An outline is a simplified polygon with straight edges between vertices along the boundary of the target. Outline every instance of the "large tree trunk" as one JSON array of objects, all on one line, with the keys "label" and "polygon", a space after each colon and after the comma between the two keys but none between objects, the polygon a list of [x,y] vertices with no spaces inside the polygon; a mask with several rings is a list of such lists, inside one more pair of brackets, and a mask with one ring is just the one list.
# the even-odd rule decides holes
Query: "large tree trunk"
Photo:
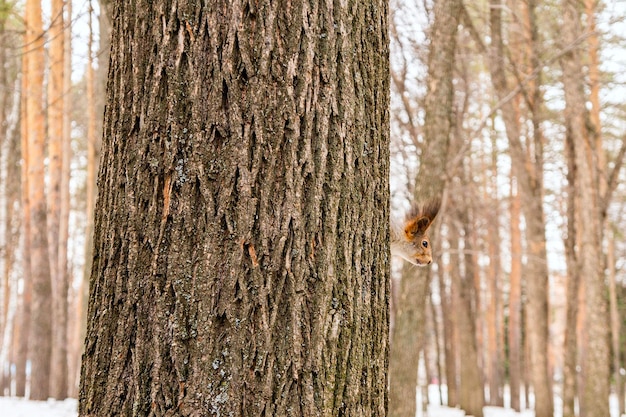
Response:
[{"label": "large tree trunk", "polygon": [[87,333],[80,392],[79,415],[386,415],[386,388],[389,278],[388,185],[389,107],[387,13],[386,2],[351,3],[350,8],[318,2],[225,2],[200,4],[118,0],[114,3],[112,50],[96,219]]},{"label": "large tree trunk", "polygon": [[32,306],[32,321],[29,340],[29,358],[31,362],[30,398],[37,400],[46,400],[49,394],[50,370],[51,364],[52,314],[50,270],[48,249],[44,167],[45,134],[43,104],[44,54],[44,40],[42,24],[41,7],[39,0],[29,0],[26,4],[26,22],[25,43],[28,47],[28,68],[24,76],[28,78],[28,89],[24,93],[26,104],[26,131],[22,133],[27,135],[28,179],[28,188],[31,224],[30,229],[31,274],[33,291]]}]

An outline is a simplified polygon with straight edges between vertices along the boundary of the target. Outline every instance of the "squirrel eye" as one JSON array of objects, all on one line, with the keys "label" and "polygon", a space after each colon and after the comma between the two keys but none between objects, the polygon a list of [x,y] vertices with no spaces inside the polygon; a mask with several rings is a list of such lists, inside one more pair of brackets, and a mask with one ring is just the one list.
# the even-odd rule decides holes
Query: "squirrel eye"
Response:
[{"label": "squirrel eye", "polygon": [[422,246],[425,248],[429,248],[428,247],[429,244],[427,240],[423,240],[422,242]]}]

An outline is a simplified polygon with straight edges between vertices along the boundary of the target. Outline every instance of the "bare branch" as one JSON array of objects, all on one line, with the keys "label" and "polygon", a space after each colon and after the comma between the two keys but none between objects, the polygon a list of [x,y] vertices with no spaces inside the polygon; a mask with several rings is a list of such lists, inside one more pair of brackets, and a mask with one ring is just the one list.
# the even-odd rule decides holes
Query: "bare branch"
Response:
[{"label": "bare branch", "polygon": [[607,181],[607,189],[605,195],[602,197],[601,206],[602,213],[605,213],[608,208],[612,195],[618,184],[618,179],[621,168],[623,164],[624,159],[626,155],[626,137],[622,137],[622,143],[617,155],[615,159],[613,168],[608,176]]}]

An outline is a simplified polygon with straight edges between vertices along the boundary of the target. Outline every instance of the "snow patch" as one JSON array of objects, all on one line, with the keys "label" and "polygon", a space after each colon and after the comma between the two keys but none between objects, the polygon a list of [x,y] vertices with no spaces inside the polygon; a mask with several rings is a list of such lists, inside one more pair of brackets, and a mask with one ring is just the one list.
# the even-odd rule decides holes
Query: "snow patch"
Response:
[{"label": "snow patch", "polygon": [[0,408],[2,417],[75,417],[78,415],[77,408],[77,399],[67,399],[63,401],[50,400],[46,401],[37,401],[27,400],[23,398],[11,397],[0,397]]}]

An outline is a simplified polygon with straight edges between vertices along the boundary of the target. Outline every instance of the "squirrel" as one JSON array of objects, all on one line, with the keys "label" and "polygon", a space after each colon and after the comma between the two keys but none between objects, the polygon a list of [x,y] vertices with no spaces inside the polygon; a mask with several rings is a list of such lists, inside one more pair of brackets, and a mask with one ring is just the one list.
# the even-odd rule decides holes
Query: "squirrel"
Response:
[{"label": "squirrel", "polygon": [[411,263],[418,266],[425,266],[432,263],[432,251],[429,238],[426,232],[434,220],[441,206],[441,201],[438,199],[434,199],[421,206],[414,204],[407,214],[404,223],[400,224],[391,223],[390,234],[391,253],[401,257]]}]

